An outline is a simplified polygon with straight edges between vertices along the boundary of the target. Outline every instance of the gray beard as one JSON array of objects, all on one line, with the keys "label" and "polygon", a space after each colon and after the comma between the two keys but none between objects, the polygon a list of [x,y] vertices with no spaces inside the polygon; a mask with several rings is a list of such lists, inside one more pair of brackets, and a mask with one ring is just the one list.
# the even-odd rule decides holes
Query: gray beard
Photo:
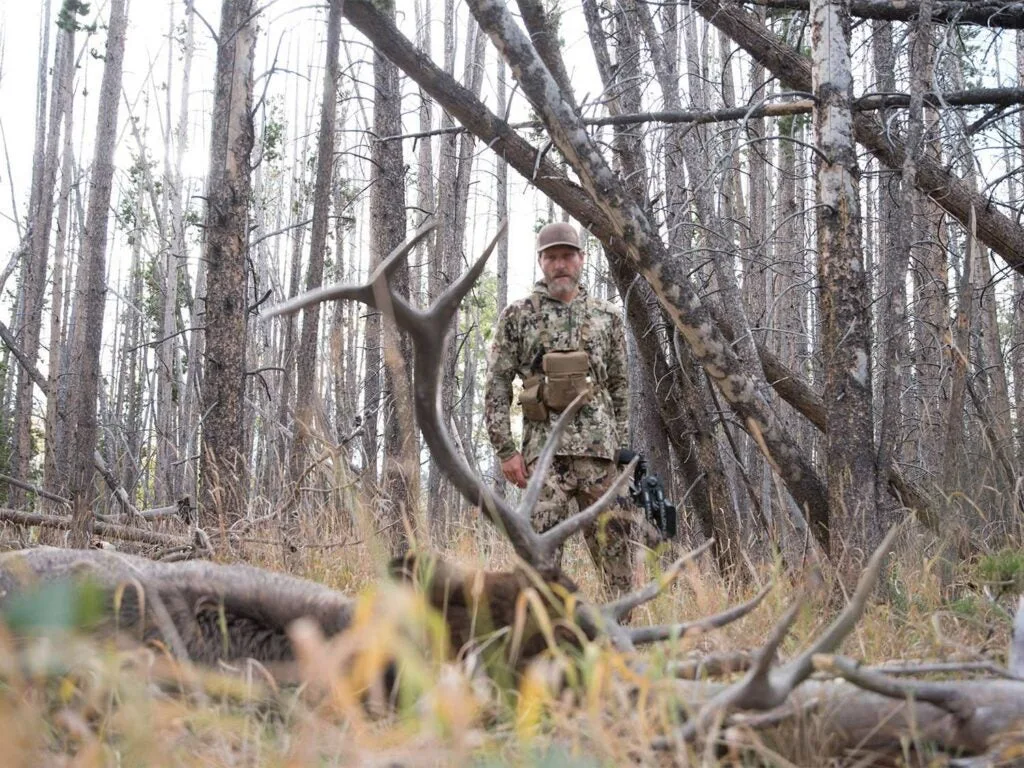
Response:
[{"label": "gray beard", "polygon": [[575,292],[578,288],[579,282],[567,277],[562,277],[551,280],[548,285],[548,290],[554,297],[559,298],[563,296],[567,296]]}]

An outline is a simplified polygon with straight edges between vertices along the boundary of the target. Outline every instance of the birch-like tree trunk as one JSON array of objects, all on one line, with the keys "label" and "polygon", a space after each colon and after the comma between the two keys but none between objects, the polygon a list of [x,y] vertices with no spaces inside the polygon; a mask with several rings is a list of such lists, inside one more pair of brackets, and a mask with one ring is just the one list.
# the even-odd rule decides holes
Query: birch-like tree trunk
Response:
[{"label": "birch-like tree trunk", "polygon": [[861,240],[859,177],[851,107],[853,84],[850,56],[850,22],[848,0],[811,0],[812,70],[815,96],[817,221],[819,298],[822,326],[822,356],[825,361],[824,400],[827,415],[826,459],[831,525],[829,534],[830,550],[845,586],[852,589],[867,558],[883,537],[875,499],[878,488],[875,460],[872,409],[870,295]]},{"label": "birch-like tree trunk", "polygon": [[95,472],[93,458],[98,446],[97,410],[100,359],[106,288],[106,256],[108,223],[114,170],[114,160],[127,20],[125,0],[112,0],[111,5],[99,102],[98,117],[86,217],[86,235],[75,287],[76,301],[79,307],[76,335],[72,341],[68,373],[72,403],[68,421],[75,426],[69,433],[74,445],[70,455],[72,464],[67,494],[72,503],[73,519],[69,542],[73,547],[84,548],[89,545],[94,518],[92,506],[94,499],[93,483]]},{"label": "birch-like tree trunk", "polygon": [[245,515],[247,473],[244,449],[246,443],[243,427],[247,301],[246,261],[248,250],[248,206],[251,186],[250,157],[254,141],[252,118],[253,69],[257,14],[254,0],[223,0],[218,38],[209,173],[207,184],[204,255],[207,269],[205,312],[205,357],[203,389],[203,441],[201,461],[201,515],[205,524],[217,521],[223,526]]},{"label": "birch-like tree trunk", "polygon": [[[182,490],[181,471],[175,469],[175,464],[188,447],[182,444],[184,421],[181,417],[180,408],[184,396],[178,352],[183,346],[178,335],[179,269],[187,257],[185,210],[182,202],[186,193],[182,169],[184,154],[187,148],[191,74],[194,49],[194,0],[187,0],[185,5],[184,37],[182,43],[181,76],[177,123],[172,135],[169,123],[166,129],[164,177],[165,193],[168,199],[170,240],[165,250],[163,304],[161,318],[162,337],[158,346],[156,425],[156,497],[159,503],[168,503],[179,496]],[[170,88],[168,94],[168,123],[170,118]],[[174,149],[171,153],[172,137]]]}]

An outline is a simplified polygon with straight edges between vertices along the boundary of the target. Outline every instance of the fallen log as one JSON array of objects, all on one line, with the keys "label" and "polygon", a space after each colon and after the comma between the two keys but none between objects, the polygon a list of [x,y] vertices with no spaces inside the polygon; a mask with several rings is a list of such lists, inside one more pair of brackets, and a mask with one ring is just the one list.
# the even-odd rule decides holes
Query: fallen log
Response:
[{"label": "fallen log", "polygon": [[[96,521],[93,532],[98,536],[104,538],[165,547],[192,546],[191,537],[161,533],[108,522]],[[46,514],[25,512],[6,508],[0,508],[0,521],[13,523],[18,525],[47,527],[57,530],[70,530],[72,518]]]}]

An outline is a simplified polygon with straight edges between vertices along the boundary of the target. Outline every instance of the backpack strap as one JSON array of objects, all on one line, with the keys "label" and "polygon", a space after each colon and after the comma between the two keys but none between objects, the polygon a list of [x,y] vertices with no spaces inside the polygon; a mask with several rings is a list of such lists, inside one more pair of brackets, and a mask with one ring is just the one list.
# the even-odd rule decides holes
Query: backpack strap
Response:
[{"label": "backpack strap", "polygon": [[[542,326],[539,331],[541,343],[542,352],[548,351],[551,343],[549,329]],[[535,314],[539,315],[541,312],[542,302],[542,298],[540,294],[536,292],[532,292],[529,297],[531,305]]]}]

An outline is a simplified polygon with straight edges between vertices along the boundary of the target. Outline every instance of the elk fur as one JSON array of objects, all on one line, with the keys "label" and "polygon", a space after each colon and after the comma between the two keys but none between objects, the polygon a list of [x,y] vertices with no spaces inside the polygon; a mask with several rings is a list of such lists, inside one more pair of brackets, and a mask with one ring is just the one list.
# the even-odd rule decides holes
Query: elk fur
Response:
[{"label": "elk fur", "polygon": [[528,590],[533,590],[552,624],[554,639],[559,646],[580,646],[580,635],[564,620],[567,615],[566,599],[578,591],[578,586],[561,571],[543,575],[520,568],[509,571],[490,571],[464,568],[431,554],[410,552],[391,561],[388,572],[397,580],[411,584],[421,590],[429,604],[442,615],[449,633],[450,647],[457,651],[496,631],[515,627],[521,639],[513,657],[506,660],[514,666],[543,652],[549,646],[534,610],[520,610],[520,604]]},{"label": "elk fur", "polygon": [[225,565],[204,561],[163,563],[132,555],[100,550],[72,550],[43,547],[0,554],[0,609],[14,597],[41,584],[63,581],[94,583],[102,589],[107,604],[99,631],[121,631],[145,642],[161,641],[177,655],[208,665],[251,658],[263,662],[292,661],[293,655],[287,632],[290,623],[305,616],[314,620],[328,637],[345,629],[351,621],[352,599],[317,583],[245,565]]},{"label": "elk fur", "polygon": [[[268,665],[295,660],[287,629],[300,617],[313,620],[327,638],[344,631],[352,621],[352,598],[318,583],[242,564],[225,565],[201,560],[166,563],[106,550],[72,550],[44,547],[0,554],[0,610],[13,598],[43,584],[63,581],[88,582],[101,587],[106,602],[98,632],[120,631],[142,642],[160,642],[177,655],[204,665],[253,659]],[[515,625],[520,594],[539,585],[525,571],[495,572],[465,569],[434,556],[410,553],[393,561],[389,570],[396,579],[420,589],[428,603],[442,614],[449,634],[450,648],[455,651],[491,632]],[[556,618],[567,610],[563,598],[577,589],[562,573],[536,591],[548,612]],[[521,661],[541,653],[548,646],[534,614],[528,611],[520,631],[517,659]],[[555,631],[558,642],[579,642],[563,622]]]}]

